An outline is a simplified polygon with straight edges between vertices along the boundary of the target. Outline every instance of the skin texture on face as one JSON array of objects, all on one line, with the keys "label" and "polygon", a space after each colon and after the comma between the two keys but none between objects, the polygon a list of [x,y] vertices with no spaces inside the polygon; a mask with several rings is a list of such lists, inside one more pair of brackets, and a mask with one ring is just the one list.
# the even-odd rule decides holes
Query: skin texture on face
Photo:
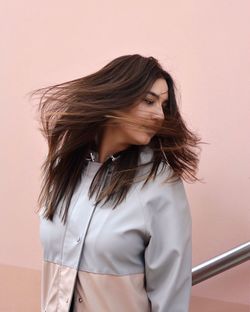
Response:
[{"label": "skin texture on face", "polygon": [[[165,79],[159,78],[154,83],[145,98],[136,105],[126,110],[126,113],[134,118],[138,117],[138,122],[135,124],[128,124],[124,122],[121,122],[114,127],[107,124],[101,138],[101,141],[99,147],[99,158],[98,162],[104,162],[108,156],[116,153],[127,148],[130,144],[137,145],[147,145],[155,134],[158,131],[150,129],[150,125],[155,126],[159,129],[164,118],[163,106],[166,105],[166,101],[168,98],[168,87]],[[141,122],[140,117],[146,118],[147,119]]]}]

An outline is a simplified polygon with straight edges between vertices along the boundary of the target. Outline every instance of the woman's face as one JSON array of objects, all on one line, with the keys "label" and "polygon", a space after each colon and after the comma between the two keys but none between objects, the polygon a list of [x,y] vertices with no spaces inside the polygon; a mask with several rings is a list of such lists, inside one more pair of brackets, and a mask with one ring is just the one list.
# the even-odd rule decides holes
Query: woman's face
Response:
[{"label": "woman's face", "polygon": [[166,104],[168,97],[168,87],[166,81],[162,78],[158,78],[155,82],[150,90],[143,100],[136,106],[128,109],[126,111],[128,115],[135,118],[137,117],[144,117],[148,118],[144,121],[142,121],[138,118],[138,123],[134,125],[128,124],[122,122],[117,125],[115,131],[119,137],[123,142],[127,144],[142,145],[147,145],[150,141],[153,136],[157,133],[157,130],[150,129],[150,125],[159,129],[164,119],[164,115],[163,108]]}]

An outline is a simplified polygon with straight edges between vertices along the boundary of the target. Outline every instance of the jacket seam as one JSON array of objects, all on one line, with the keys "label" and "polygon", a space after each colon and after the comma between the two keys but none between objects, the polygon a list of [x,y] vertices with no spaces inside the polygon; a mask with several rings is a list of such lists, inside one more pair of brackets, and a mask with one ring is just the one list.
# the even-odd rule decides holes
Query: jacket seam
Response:
[{"label": "jacket seam", "polygon": [[144,271],[134,273],[116,274],[110,273],[98,272],[94,272],[90,270],[86,269],[88,270],[84,269],[84,270],[79,269],[78,272],[85,272],[93,274],[102,275],[108,275],[116,277],[128,276],[133,275],[144,274]]},{"label": "jacket seam", "polygon": [[124,273],[118,274],[102,272],[95,272],[87,269],[83,269],[77,268],[79,269],[69,266],[65,265],[61,265],[55,262],[47,260],[42,260],[45,262],[51,263],[60,267],[69,268],[75,270],[77,272],[86,272],[96,274],[108,275],[117,276],[122,276],[133,275],[140,274],[144,273],[144,271],[133,273]]}]

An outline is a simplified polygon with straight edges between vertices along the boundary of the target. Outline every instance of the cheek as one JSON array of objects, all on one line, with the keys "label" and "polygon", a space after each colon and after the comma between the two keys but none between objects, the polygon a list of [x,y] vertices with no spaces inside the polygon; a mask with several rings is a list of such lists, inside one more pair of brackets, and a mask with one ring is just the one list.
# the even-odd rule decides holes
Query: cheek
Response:
[{"label": "cheek", "polygon": [[136,107],[134,109],[133,114],[137,116],[147,116],[150,112],[150,106],[145,105],[143,102],[141,103]]},{"label": "cheek", "polygon": [[124,122],[119,123],[119,131],[122,136],[126,139],[130,139],[135,138],[133,139],[137,139],[141,138],[142,140],[144,136],[149,136],[147,135],[149,134],[145,133],[145,129],[141,128],[141,126],[145,126],[148,122],[150,118],[150,114],[149,107],[145,107],[145,103],[141,103],[127,111],[128,117],[132,117],[133,122],[132,123],[128,123]]},{"label": "cheek", "polygon": [[139,124],[135,125],[125,125],[120,127],[120,134],[124,141],[131,144],[146,144],[150,138],[150,136],[145,130],[145,128],[141,128]]},{"label": "cheek", "polygon": [[139,124],[144,124],[150,121],[150,108],[146,106],[144,105],[146,104],[141,103],[136,107],[132,109],[129,113],[129,115],[135,119],[137,119],[136,123]]},{"label": "cheek", "polygon": [[138,132],[138,125],[133,125],[123,124],[125,125],[121,125],[119,131],[120,129],[120,131],[123,135],[131,137],[129,136],[131,136],[136,132]]}]

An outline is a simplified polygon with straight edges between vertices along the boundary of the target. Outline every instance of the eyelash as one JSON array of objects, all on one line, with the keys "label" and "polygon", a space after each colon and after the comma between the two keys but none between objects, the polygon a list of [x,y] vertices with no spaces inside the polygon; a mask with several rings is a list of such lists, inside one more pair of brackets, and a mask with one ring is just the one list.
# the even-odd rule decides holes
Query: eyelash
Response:
[{"label": "eyelash", "polygon": [[[154,103],[155,102],[149,99],[145,98],[144,100],[146,103],[150,105]],[[164,105],[162,105],[164,109],[167,105],[166,101],[165,103],[162,104]]]}]

